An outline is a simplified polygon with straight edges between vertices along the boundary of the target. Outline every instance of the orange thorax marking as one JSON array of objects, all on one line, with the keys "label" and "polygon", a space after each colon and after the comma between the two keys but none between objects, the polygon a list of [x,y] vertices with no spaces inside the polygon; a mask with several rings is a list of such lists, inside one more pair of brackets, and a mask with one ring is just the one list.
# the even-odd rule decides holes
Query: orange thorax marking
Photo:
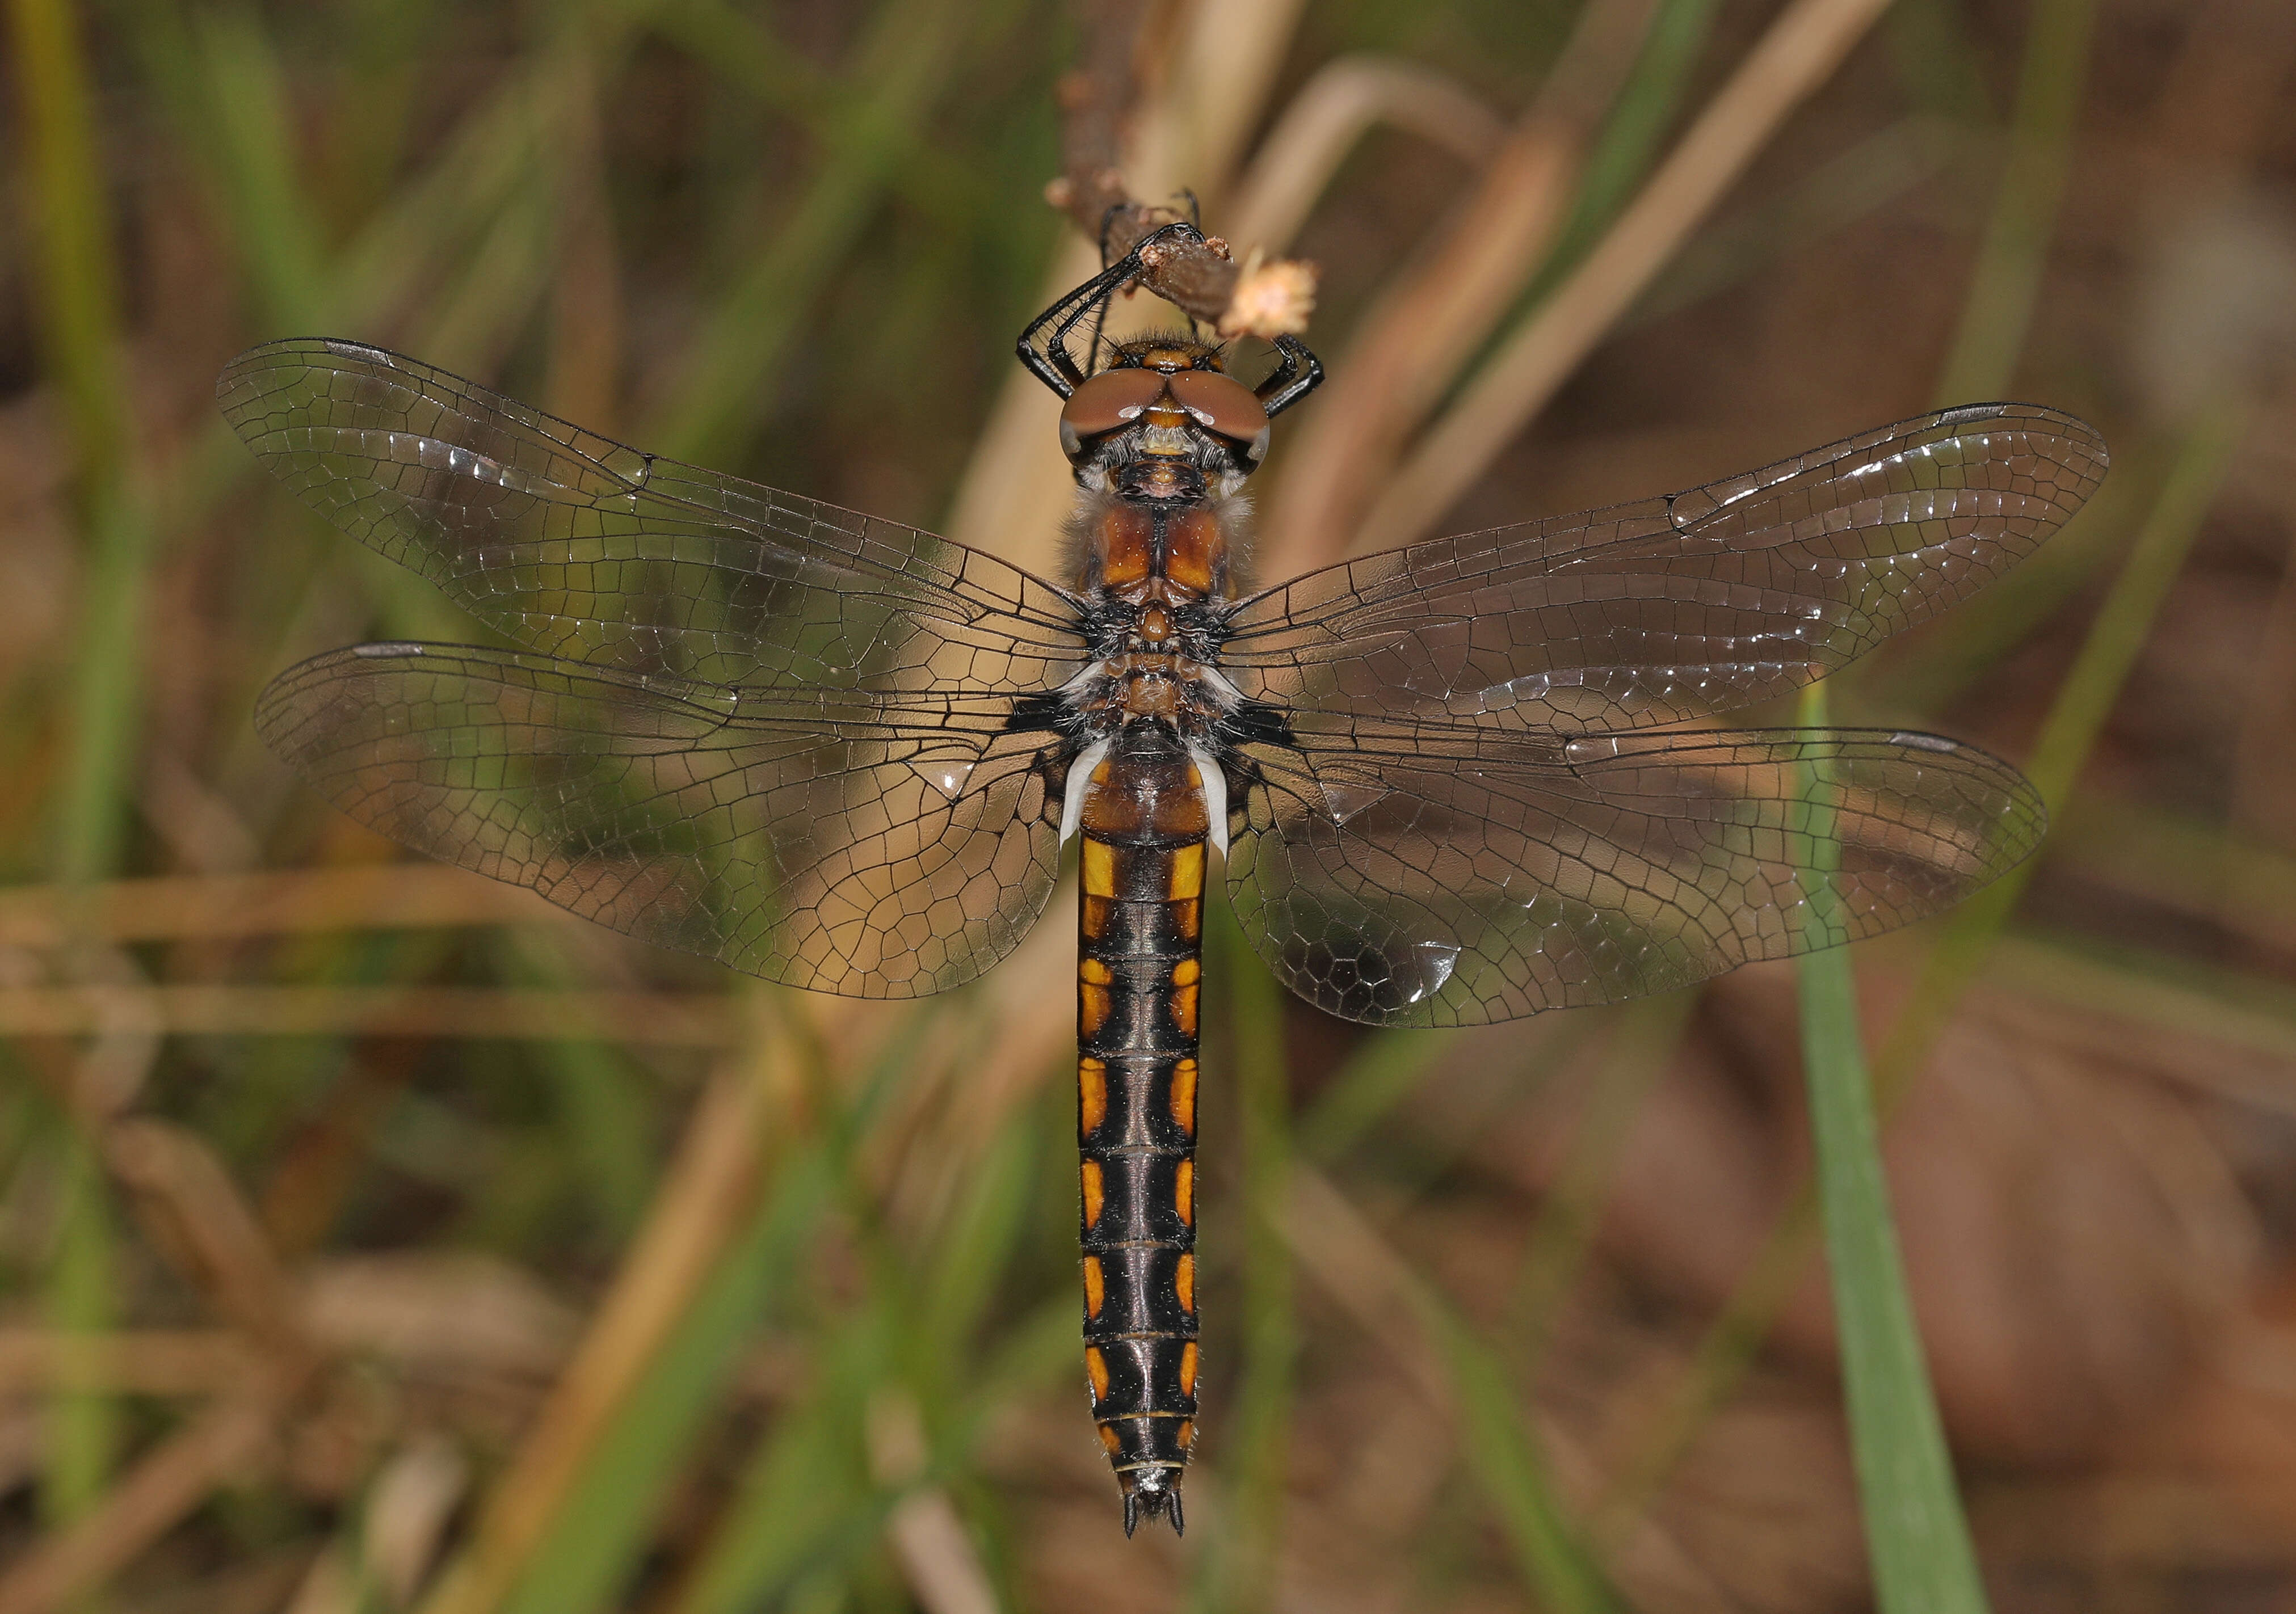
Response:
[{"label": "orange thorax marking", "polygon": [[1133,597],[1135,603],[1171,602],[1179,596],[1202,596],[1225,589],[1228,569],[1227,540],[1212,512],[1199,508],[1180,508],[1166,512],[1160,537],[1155,512],[1138,505],[1114,504],[1104,509],[1091,528],[1085,580]]}]

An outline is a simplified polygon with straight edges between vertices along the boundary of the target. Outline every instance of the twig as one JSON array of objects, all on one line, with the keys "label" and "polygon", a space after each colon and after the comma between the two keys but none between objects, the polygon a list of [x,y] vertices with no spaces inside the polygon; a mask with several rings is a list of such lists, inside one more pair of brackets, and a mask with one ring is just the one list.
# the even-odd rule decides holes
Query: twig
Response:
[{"label": "twig", "polygon": [[1393,479],[1358,532],[1356,548],[1381,548],[1409,543],[1447,512],[1618,321],[1792,111],[1820,85],[1887,6],[1888,0],[1793,0],[1610,231],[1577,269],[1506,342]]},{"label": "twig", "polygon": [[[1151,52],[1145,32],[1155,9],[1134,0],[1103,0],[1087,9],[1080,65],[1062,78],[1057,92],[1062,119],[1063,172],[1047,185],[1046,199],[1099,245],[1104,262],[1124,256],[1160,226],[1190,217],[1190,207],[1136,201],[1126,187],[1121,164]],[[1313,303],[1314,270],[1302,263],[1234,262],[1226,240],[1216,236],[1160,244],[1145,261],[1139,283],[1200,322],[1214,324],[1225,334],[1270,336],[1301,330]]]}]

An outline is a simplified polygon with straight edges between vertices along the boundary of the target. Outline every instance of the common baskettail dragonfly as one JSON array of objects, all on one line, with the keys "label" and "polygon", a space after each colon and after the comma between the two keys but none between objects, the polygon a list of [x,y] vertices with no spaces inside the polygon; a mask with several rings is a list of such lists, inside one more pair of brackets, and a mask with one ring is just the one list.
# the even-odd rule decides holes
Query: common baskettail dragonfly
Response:
[{"label": "common baskettail dragonfly", "polygon": [[256,723],[271,747],[352,817],[427,855],[520,885],[611,928],[796,987],[900,999],[958,987],[1011,953],[1049,902],[1067,840],[1080,842],[1078,1095],[1085,1353],[1089,1405],[1132,1528],[1144,1516],[1179,1528],[1201,1370],[1194,1251],[1201,940],[1209,853],[1218,851],[1240,929],[1283,985],[1330,1014],[1375,1027],[1464,1027],[1676,989],[1737,966],[1868,937],[1940,910],[2006,872],[2037,847],[2046,815],[2030,784],[1981,750],[1922,732],[1717,727],[1711,718],[1818,679],[1997,578],[2078,510],[2107,468],[2097,433],[2053,408],[1982,404],[1917,417],[1684,494],[1411,545],[1256,588],[1246,584],[1246,481],[1264,458],[1273,417],[1308,397],[1323,372],[1296,338],[1278,338],[1273,373],[1248,386],[1193,329],[1071,348],[1078,326],[1141,275],[1143,251],[1193,230],[1171,225],[1056,302],[1022,332],[1019,356],[1062,400],[1058,430],[1076,481],[1070,575],[1052,582],[947,538],[627,447],[406,357],[350,340],[286,340],[243,354],[219,378],[222,410],[265,465],[346,533],[423,576],[517,649],[388,642],[325,653],[283,673],[261,695]]}]

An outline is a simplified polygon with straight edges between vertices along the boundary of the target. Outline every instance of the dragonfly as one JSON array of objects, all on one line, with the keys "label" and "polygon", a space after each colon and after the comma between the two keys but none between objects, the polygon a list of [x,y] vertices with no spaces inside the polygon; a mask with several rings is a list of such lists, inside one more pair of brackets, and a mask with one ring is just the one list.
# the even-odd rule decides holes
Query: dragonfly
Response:
[{"label": "dragonfly", "polygon": [[1266,456],[1273,419],[1310,395],[1324,372],[1296,337],[1253,385],[1194,327],[1119,340],[1078,329],[1141,277],[1144,250],[1197,234],[1185,223],[1160,230],[1030,322],[1016,351],[1059,399],[1058,434],[1076,481],[1068,576],[1054,582],[939,536],[628,447],[411,359],[352,340],[286,340],[250,350],[221,373],[221,409],[263,464],[346,534],[424,577],[512,647],[365,643],[287,669],[260,696],[255,722],[270,747],[340,810],[422,854],[521,886],[614,930],[794,987],[865,998],[906,999],[960,987],[1010,954],[1049,905],[1069,840],[1078,841],[1078,1136],[1086,1392],[1131,1532],[1143,1517],[1180,1528],[1201,1377],[1195,1189],[1203,904],[1213,852],[1242,936],[1283,985],[1321,1011],[1371,1027],[1466,1027],[1671,991],[1744,964],[1858,940],[1936,913],[1997,879],[2036,849],[2047,816],[2036,790],[2005,762],[1949,737],[1889,729],[1724,727],[1717,717],[1822,678],[1998,578],[2074,514],[2106,473],[2104,443],[2078,418],[2031,404],[1979,404],[1916,417],[1684,493],[1365,554],[1264,587],[1248,584],[1246,482]]}]

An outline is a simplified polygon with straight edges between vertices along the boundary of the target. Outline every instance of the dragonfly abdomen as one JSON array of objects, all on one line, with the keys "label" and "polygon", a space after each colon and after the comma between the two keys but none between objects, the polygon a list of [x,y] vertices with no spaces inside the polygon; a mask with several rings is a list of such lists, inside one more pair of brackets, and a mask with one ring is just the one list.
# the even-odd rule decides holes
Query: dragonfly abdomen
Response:
[{"label": "dragonfly abdomen", "polygon": [[1193,1210],[1202,900],[1209,820],[1196,768],[1168,727],[1150,721],[1128,726],[1095,767],[1083,799],[1078,983],[1078,1127],[1086,1369],[1095,1422],[1124,1495],[1128,1534],[1143,1513],[1183,1525],[1178,1488],[1193,1438],[1198,1368]]}]

